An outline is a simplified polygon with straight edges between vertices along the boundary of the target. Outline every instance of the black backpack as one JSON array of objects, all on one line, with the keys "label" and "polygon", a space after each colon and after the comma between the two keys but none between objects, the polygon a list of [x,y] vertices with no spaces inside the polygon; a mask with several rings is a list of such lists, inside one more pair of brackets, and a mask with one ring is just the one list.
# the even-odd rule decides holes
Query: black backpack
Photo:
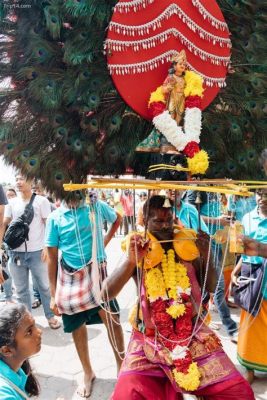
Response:
[{"label": "black backpack", "polygon": [[24,211],[22,215],[10,223],[5,233],[4,237],[4,241],[6,245],[7,245],[9,249],[13,250],[17,248],[24,243],[27,251],[26,241],[30,239],[28,238],[29,230],[29,226],[33,220],[34,214],[34,210],[32,205],[36,195],[37,194],[33,193],[30,200],[29,204],[27,204]]}]

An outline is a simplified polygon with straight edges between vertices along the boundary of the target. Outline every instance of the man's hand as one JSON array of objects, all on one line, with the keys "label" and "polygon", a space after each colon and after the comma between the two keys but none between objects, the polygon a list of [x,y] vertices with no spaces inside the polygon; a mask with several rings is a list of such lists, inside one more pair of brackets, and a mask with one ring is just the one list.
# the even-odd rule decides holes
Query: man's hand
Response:
[{"label": "man's hand", "polygon": [[148,250],[149,246],[149,241],[144,239],[141,235],[137,234],[135,234],[131,236],[128,251],[127,259],[130,263],[132,266],[136,266],[145,256]]},{"label": "man's hand", "polygon": [[231,276],[231,281],[229,291],[231,294],[231,289],[232,285],[239,287],[239,285],[237,281],[238,277],[236,274],[232,273]]},{"label": "man's hand", "polygon": [[47,248],[44,248],[41,253],[41,260],[43,263],[47,262],[48,258]]},{"label": "man's hand", "polygon": [[230,219],[229,217],[225,215],[220,215],[222,216],[218,217],[218,219],[221,225],[224,226],[229,226],[231,221],[231,217]]},{"label": "man's hand", "polygon": [[259,255],[259,251],[260,243],[256,240],[246,236],[243,236],[238,238],[238,242],[244,245],[244,254],[248,255],[249,256],[257,256]]},{"label": "man's hand", "polygon": [[55,298],[53,297],[51,297],[50,304],[50,308],[56,316],[61,316],[61,314],[60,314],[57,306],[55,302]]}]

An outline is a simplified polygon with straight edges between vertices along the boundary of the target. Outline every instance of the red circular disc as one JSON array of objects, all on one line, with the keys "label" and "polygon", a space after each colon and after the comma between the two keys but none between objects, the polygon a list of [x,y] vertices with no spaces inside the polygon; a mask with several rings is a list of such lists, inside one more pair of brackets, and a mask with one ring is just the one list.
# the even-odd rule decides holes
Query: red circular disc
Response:
[{"label": "red circular disc", "polygon": [[188,67],[203,76],[205,84],[205,90],[202,102],[202,109],[208,106],[215,97],[220,89],[224,84],[230,57],[230,42],[228,29],[220,9],[215,0],[132,0],[130,1],[119,1],[116,6],[109,26],[106,44],[108,67],[117,90],[128,105],[144,118],[149,119],[147,104],[151,93],[162,84],[168,74],[170,63],[171,54],[184,49],[187,55]]}]

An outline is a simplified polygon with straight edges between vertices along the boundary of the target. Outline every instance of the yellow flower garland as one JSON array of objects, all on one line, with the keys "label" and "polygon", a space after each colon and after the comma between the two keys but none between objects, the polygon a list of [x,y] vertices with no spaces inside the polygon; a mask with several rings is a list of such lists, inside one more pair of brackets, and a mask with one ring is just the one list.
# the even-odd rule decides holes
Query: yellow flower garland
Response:
[{"label": "yellow flower garland", "polygon": [[[147,289],[147,294],[151,302],[160,297],[165,298],[167,292],[170,299],[177,300],[178,296],[177,288],[180,288],[186,291],[186,289],[190,289],[190,281],[188,276],[187,271],[184,265],[180,263],[175,263],[175,254],[171,248],[167,253],[167,257],[164,252],[161,264],[162,272],[159,267],[154,267],[147,271],[145,279],[145,285]],[[172,313],[179,312],[172,309]]]},{"label": "yellow flower garland", "polygon": [[145,278],[145,284],[147,291],[147,295],[150,301],[154,301],[158,298],[160,297],[164,298],[166,295],[166,291],[163,277],[162,273],[159,268],[156,267],[151,269],[147,271]]},{"label": "yellow flower garland", "polygon": [[194,362],[190,364],[187,375],[181,372],[179,372],[175,369],[173,370],[173,374],[176,382],[179,386],[188,391],[193,391],[197,389],[199,387],[201,374],[198,368],[197,363]]},{"label": "yellow flower garland", "polygon": [[199,152],[195,154],[192,158],[187,158],[188,167],[192,175],[193,174],[204,174],[208,168],[209,166],[209,157],[207,152],[203,150],[200,150]]},{"label": "yellow flower garland", "polygon": [[[180,296],[179,295],[179,288],[184,292],[191,288],[190,281],[188,276],[186,267],[180,263],[175,263],[175,253],[171,248],[167,253],[162,255],[161,268],[157,266],[146,271],[145,280],[145,284],[148,298],[150,302],[155,301],[160,298],[165,299],[167,298],[166,294],[168,293],[169,299],[173,299],[174,303],[169,306],[165,311],[174,319],[176,319],[183,315],[186,311],[186,307],[183,303],[179,303]],[[173,368],[172,373],[177,384],[182,388],[188,391],[194,391],[199,387],[201,375],[196,362],[192,362],[189,367],[187,374],[178,371],[176,368]]]},{"label": "yellow flower garland", "polygon": [[185,97],[192,96],[198,96],[202,97],[204,91],[203,84],[203,80],[201,76],[196,73],[192,71],[186,71],[184,77],[186,85],[185,86],[184,93]]},{"label": "yellow flower garland", "polygon": [[185,304],[181,304],[177,303],[179,304],[173,304],[165,310],[173,319],[176,319],[181,316],[185,314],[186,309],[184,305]]}]

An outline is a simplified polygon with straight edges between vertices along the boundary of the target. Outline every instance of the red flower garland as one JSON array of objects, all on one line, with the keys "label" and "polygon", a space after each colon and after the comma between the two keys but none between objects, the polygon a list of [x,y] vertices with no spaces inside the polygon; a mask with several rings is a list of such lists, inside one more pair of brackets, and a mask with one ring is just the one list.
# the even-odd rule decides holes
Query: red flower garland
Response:
[{"label": "red flower garland", "polygon": [[183,152],[186,156],[191,158],[195,156],[194,155],[200,151],[199,145],[196,142],[192,141],[188,143],[184,149]]}]

